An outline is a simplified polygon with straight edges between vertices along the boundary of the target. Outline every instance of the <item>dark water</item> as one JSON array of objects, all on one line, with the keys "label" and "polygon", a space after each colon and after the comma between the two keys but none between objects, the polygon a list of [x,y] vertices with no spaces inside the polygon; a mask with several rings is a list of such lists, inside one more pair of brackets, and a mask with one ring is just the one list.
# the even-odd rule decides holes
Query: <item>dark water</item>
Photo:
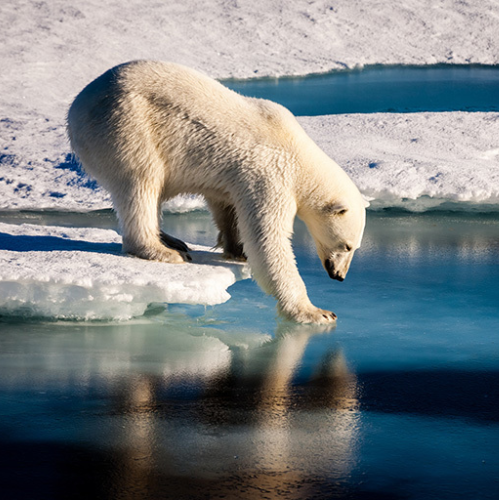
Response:
[{"label": "dark water", "polygon": [[[370,213],[364,242],[344,283],[332,282],[323,271],[308,234],[298,222],[294,243],[299,267],[314,304],[334,310],[340,318],[333,331],[276,321],[274,299],[265,296],[253,281],[238,282],[231,288],[232,300],[212,308],[176,305],[125,323],[0,320],[0,497],[8,499],[264,499],[499,499],[499,220],[498,215]],[[188,240],[211,245],[216,237],[208,214],[167,216],[163,224],[171,233]],[[2,221],[111,227],[116,223],[111,213],[79,215],[37,213],[2,215]]]},{"label": "dark water", "polygon": [[258,79],[239,81],[223,81],[225,85],[247,96],[270,99],[284,105],[297,116],[311,116],[328,114],[351,113],[444,111],[499,111],[499,68],[483,66],[437,66],[411,67],[398,66],[394,67],[369,67],[362,70],[343,71],[298,78]]}]

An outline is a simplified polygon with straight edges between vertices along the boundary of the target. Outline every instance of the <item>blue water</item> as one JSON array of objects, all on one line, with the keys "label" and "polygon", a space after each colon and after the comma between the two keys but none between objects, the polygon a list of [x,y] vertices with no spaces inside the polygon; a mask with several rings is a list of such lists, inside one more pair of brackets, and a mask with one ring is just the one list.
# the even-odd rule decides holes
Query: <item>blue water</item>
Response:
[{"label": "blue water", "polygon": [[[340,316],[336,329],[327,332],[318,327],[293,325],[276,319],[274,299],[265,296],[253,281],[241,281],[231,287],[232,300],[213,308],[180,305],[150,311],[149,316],[125,323],[0,320],[0,482],[4,499],[226,498],[259,500],[263,498],[418,499],[496,499],[499,493],[499,220],[496,215],[437,214],[415,215],[391,212],[369,215],[364,242],[344,283],[329,280],[316,256],[311,239],[301,223],[296,224],[294,243],[299,268],[314,304],[332,309]],[[163,223],[171,233],[191,241],[212,245],[216,236],[207,213],[166,216]],[[117,224],[110,213],[84,214],[2,214],[3,221],[110,227]]]},{"label": "blue water", "polygon": [[341,71],[299,78],[257,79],[239,81],[235,80],[222,82],[227,86],[247,96],[270,99],[284,105],[296,115],[311,116],[329,114],[350,113],[448,111],[499,111],[499,68],[492,66],[448,66],[405,67],[369,67],[362,70]]}]

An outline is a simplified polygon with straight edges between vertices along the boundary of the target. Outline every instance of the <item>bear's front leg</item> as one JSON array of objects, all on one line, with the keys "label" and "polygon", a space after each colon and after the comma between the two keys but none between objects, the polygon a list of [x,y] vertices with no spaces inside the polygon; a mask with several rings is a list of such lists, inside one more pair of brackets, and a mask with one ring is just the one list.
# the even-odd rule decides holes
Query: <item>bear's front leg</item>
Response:
[{"label": "bear's front leg", "polygon": [[271,212],[258,206],[251,208],[245,205],[238,207],[238,224],[246,255],[254,277],[263,290],[272,295],[278,300],[278,310],[284,317],[300,323],[331,324],[336,321],[336,315],[332,312],[315,307],[308,297],[305,285],[299,274],[291,244],[292,229],[296,210],[292,205],[281,207]]}]

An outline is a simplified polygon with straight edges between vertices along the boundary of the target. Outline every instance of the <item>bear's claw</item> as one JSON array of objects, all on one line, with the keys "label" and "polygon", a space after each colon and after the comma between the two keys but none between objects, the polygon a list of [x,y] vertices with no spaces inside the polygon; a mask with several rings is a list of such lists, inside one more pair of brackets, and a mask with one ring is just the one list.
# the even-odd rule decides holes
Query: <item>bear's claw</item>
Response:
[{"label": "bear's claw", "polygon": [[182,241],[161,231],[160,236],[161,242],[166,246],[177,251],[186,253],[190,250],[188,246]]}]

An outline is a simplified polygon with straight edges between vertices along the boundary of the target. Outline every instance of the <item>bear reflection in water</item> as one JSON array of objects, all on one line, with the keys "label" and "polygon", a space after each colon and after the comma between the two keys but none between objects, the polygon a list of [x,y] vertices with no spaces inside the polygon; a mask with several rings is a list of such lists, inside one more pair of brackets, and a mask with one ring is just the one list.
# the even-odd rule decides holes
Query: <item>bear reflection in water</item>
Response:
[{"label": "bear reflection in water", "polygon": [[355,462],[357,423],[357,390],[355,376],[350,372],[340,351],[325,352],[309,375],[297,380],[296,376],[311,336],[319,332],[316,327],[286,325],[279,330],[274,339],[256,348],[232,348],[229,359],[223,360],[218,370],[209,369],[194,386],[183,386],[185,380],[164,380],[160,377],[142,377],[131,386],[123,386],[121,402],[116,412],[127,416],[117,439],[121,451],[115,456],[112,488],[115,493],[133,490],[157,498],[216,498],[220,497],[244,499],[279,498],[312,498],[315,493],[342,489],[336,482],[347,477]]}]

